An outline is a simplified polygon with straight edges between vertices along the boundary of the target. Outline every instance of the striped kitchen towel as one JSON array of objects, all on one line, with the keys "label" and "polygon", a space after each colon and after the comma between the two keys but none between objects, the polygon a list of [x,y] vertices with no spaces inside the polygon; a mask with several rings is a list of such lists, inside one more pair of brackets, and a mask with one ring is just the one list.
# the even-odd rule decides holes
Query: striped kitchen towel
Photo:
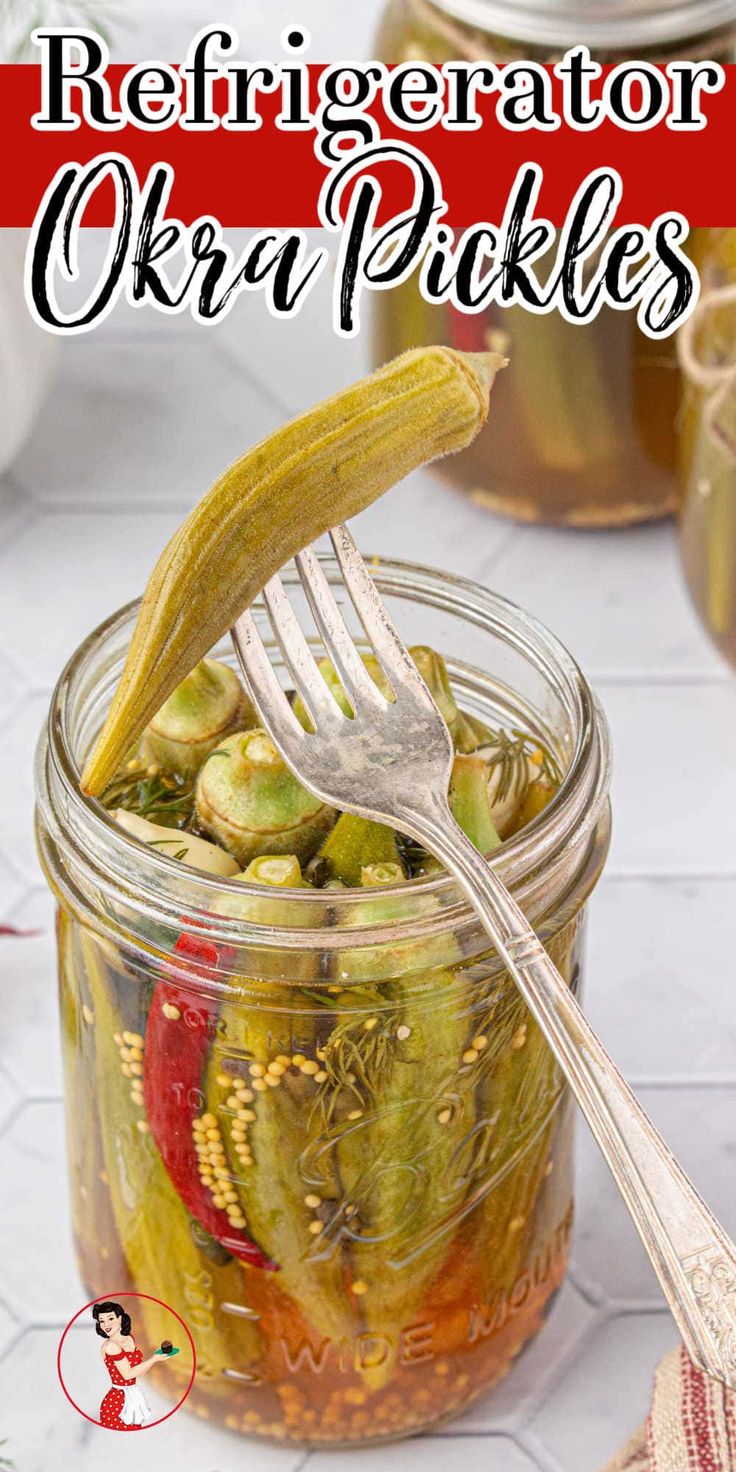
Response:
[{"label": "striped kitchen towel", "polygon": [[608,1467],[605,1472],[736,1472],[736,1396],[694,1367],[684,1348],[680,1347],[665,1358],[656,1371],[649,1415],[645,1424]]}]

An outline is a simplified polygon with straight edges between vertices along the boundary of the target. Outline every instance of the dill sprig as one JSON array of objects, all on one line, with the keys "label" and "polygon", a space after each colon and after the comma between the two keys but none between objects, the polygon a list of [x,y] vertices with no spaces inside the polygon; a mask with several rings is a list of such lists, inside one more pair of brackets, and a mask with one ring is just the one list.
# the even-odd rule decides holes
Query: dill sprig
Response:
[{"label": "dill sprig", "polygon": [[26,61],[33,50],[30,39],[33,29],[52,26],[83,27],[93,30],[107,42],[111,41],[113,29],[128,22],[125,6],[117,0],[3,0],[0,4],[0,60],[10,62]]},{"label": "dill sprig", "polygon": [[184,830],[189,829],[193,821],[194,809],[194,787],[186,785],[177,777],[162,773],[148,775],[145,770],[135,769],[120,773],[108,786],[102,797],[102,803],[109,810],[120,808],[168,827]]},{"label": "dill sprig", "polygon": [[401,1052],[401,1044],[395,1033],[399,1012],[382,1015],[376,1028],[367,1031],[364,1025],[365,1020],[346,1019],[336,1027],[321,1050],[321,1064],[328,1077],[320,1086],[313,1108],[320,1113],[323,1127],[331,1126],[341,1096],[350,1095],[362,1109],[369,1107],[385,1085]]},{"label": "dill sprig", "polygon": [[541,754],[540,772],[552,786],[557,786],[561,779],[560,770],[551,752],[531,738],[528,732],[515,728],[508,731],[501,728],[494,730],[474,749],[472,754],[482,756],[489,768],[489,774],[495,768],[501,768],[496,798],[503,803],[510,795],[520,800],[529,782],[527,758]]}]

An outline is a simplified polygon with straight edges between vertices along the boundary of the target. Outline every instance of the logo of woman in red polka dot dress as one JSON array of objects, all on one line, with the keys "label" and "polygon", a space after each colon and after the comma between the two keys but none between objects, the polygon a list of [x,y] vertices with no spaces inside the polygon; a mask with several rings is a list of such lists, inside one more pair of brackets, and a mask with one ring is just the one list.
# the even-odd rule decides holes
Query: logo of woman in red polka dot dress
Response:
[{"label": "logo of woman in red polka dot dress", "polygon": [[155,1367],[163,1365],[174,1352],[174,1346],[167,1340],[145,1360],[133,1337],[131,1317],[118,1302],[106,1301],[96,1303],[92,1309],[97,1331],[104,1341],[100,1351],[112,1383],[101,1404],[99,1421],[107,1429],[123,1431],[137,1430],[151,1421],[153,1417],[139,1381]]},{"label": "logo of woman in red polka dot dress", "polygon": [[[79,1310],[64,1331],[58,1349],[57,1366],[62,1389],[76,1411],[105,1430],[134,1431],[158,1425],[181,1407],[191,1390],[196,1370],[196,1354],[191,1332],[182,1318],[168,1305],[148,1295],[125,1291],[96,1299]],[[90,1328],[94,1325],[101,1366],[94,1376],[99,1388],[90,1383]],[[149,1354],[136,1337],[134,1322],[142,1327],[148,1345],[161,1335],[158,1344]],[[149,1390],[145,1377],[154,1371]]]}]

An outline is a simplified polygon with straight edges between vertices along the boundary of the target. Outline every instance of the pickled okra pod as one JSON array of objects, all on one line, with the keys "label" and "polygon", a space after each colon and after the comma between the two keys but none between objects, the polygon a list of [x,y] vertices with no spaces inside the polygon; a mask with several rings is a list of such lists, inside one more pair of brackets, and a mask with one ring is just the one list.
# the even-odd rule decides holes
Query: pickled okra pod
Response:
[{"label": "pickled okra pod", "polygon": [[[154,1283],[165,1303],[180,1302],[182,1280],[193,1284],[205,1278],[216,1301],[237,1300],[242,1293],[242,1271],[231,1253],[222,1250],[185,1203],[161,1157],[152,1132],[144,1092],[150,1095],[149,1061],[145,1012],[140,1008],[123,963],[116,951],[80,928],[77,980],[94,1025],[97,1110],[105,1164],[105,1179],[119,1240],[133,1287],[146,1294]],[[213,1383],[215,1394],[224,1394],[222,1372],[240,1359],[259,1359],[263,1346],[256,1322],[208,1319],[197,1332],[199,1372]],[[144,1320],[156,1310],[143,1301]]]},{"label": "pickled okra pod", "polygon": [[[320,1058],[320,1038],[329,1032],[336,1002],[332,994],[307,986],[313,975],[307,956],[300,963],[305,989],[243,978],[237,983],[238,995],[221,1003],[219,1021],[202,1082],[210,1116],[216,1120],[226,1155],[227,1188],[235,1196],[229,1208],[234,1219],[248,1221],[250,1232],[279,1268],[279,1283],[316,1331],[339,1340],[355,1330],[355,1319],[344,1293],[340,1256],[323,1261],[309,1251],[316,1185],[304,1160],[316,1140],[314,1100],[326,1077]],[[227,895],[217,906],[219,912],[264,924],[294,923],[293,890],[301,884],[299,861],[293,855],[263,856],[252,861],[241,879],[274,889],[274,898]],[[321,1163],[319,1203],[338,1192],[338,1184]],[[291,891],[288,902],[278,899],[279,888]]]},{"label": "pickled okra pod", "polygon": [[[322,677],[339,707],[346,716],[351,717],[353,713],[348,698],[335,667],[329,658],[325,657],[318,661],[318,668]],[[391,698],[390,686],[379,662],[374,655],[364,653],[361,657],[367,670],[377,687],[386,698]],[[296,695],[293,701],[293,712],[305,729],[311,729],[311,724],[301,697]]]},{"label": "pickled okra pod", "polygon": [[[445,663],[442,656],[428,646],[416,645],[409,647],[408,651],[418,671],[427,685],[451,733],[461,719],[461,714],[452,692]],[[331,660],[325,656],[318,663],[318,667],[337,704],[347,717],[353,715],[350,703],[339,676]],[[362,653],[361,657],[367,670],[380,692],[388,699],[392,698],[391,686],[375,654]],[[309,720],[301,698],[297,695],[293,702],[293,710],[300,722],[308,729]]]},{"label": "pickled okra pod", "polygon": [[220,661],[205,658],[176,688],[163,704],[146,727],[141,744],[141,755],[146,762],[155,764],[162,770],[190,780],[196,776],[206,757],[228,734],[257,724],[255,711],[235,671]]},{"label": "pickled okra pod", "polygon": [[197,817],[202,827],[244,866],[260,854],[292,854],[306,862],[334,822],[334,811],[304,788],[287,766],[267,733],[258,727],[248,731],[230,736],[213,751],[201,770],[197,782],[195,803]]},{"label": "pickled okra pod", "polygon": [[497,353],[464,354],[440,346],[413,350],[284,426],[245,454],[219,479],[170,540],[147,585],[125,666],[100,736],[82,778],[83,791],[99,796],[160,706],[258,594],[268,580],[295,553],[338,522],[354,515],[420,464],[468,445],[486,420],[490,387],[503,360]]},{"label": "pickled okra pod", "polygon": [[[323,1104],[335,1142],[343,1200],[337,1220],[325,1226],[326,1241],[342,1241],[350,1263],[352,1296],[357,1297],[362,1329],[394,1345],[431,1297],[432,1285],[444,1266],[458,1199],[447,1199],[447,1182],[452,1158],[474,1118],[472,1090],[466,1090],[461,1061],[468,1025],[463,1004],[463,987],[452,970],[436,965],[432,942],[419,943],[413,967],[405,957],[406,974],[377,985],[360,984],[360,960],[354,954],[344,969],[359,985],[338,997],[342,1018],[324,1049],[330,1091]],[[365,866],[366,919],[375,924],[395,921],[403,905],[394,890],[404,882],[399,865],[388,863]],[[394,1368],[392,1351],[382,1361],[366,1368],[364,1379],[373,1391],[385,1384]],[[380,888],[391,885],[393,893],[381,902]],[[425,960],[428,968],[424,975],[416,969]]]},{"label": "pickled okra pod", "polygon": [[395,863],[403,874],[399,849],[395,832],[390,827],[352,814],[342,813],[320,848],[313,861],[325,881],[338,881],[349,887],[360,887],[363,868],[368,864]]}]

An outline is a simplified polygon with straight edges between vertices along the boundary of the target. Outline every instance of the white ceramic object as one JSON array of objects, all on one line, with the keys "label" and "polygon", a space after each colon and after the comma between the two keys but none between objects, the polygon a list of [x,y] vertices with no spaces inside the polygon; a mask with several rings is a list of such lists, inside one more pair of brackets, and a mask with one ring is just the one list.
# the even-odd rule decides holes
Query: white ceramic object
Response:
[{"label": "white ceramic object", "polygon": [[27,438],[40,409],[51,379],[58,346],[56,338],[34,323],[26,305],[23,288],[23,271],[28,232],[21,230],[1,230],[0,235],[0,474],[8,469]]}]

